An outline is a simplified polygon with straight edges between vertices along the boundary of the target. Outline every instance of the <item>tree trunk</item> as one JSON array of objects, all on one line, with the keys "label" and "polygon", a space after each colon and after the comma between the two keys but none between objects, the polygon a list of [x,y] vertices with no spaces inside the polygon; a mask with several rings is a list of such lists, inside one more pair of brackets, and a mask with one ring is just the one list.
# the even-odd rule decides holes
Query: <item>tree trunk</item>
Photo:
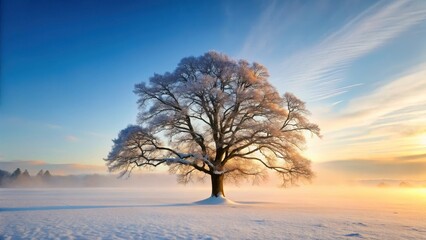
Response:
[{"label": "tree trunk", "polygon": [[223,188],[223,180],[224,176],[223,174],[219,175],[213,174],[211,175],[212,191],[212,195],[210,195],[216,197],[223,196],[223,197],[225,196]]}]

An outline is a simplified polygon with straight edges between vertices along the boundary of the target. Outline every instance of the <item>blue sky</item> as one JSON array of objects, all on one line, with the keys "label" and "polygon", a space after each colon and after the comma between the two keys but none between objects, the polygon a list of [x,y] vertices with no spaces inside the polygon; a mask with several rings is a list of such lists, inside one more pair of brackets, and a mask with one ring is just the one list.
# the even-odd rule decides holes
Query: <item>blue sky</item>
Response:
[{"label": "blue sky", "polygon": [[423,164],[426,159],[417,157],[426,154],[426,125],[426,76],[426,2],[421,1],[156,1],[24,1],[2,0],[0,128],[0,161],[42,161],[48,164],[78,164],[101,165],[118,131],[136,120],[137,111],[136,98],[132,91],[135,84],[147,80],[152,74],[173,70],[181,58],[214,50],[225,53],[235,58],[242,58],[263,63],[271,72],[270,80],[280,92],[291,91],[307,102],[313,118],[322,127],[324,138],[312,140],[308,145],[307,155],[315,162],[343,160],[358,161],[392,161],[388,164],[408,164],[397,159],[408,156],[417,159],[413,164]]}]

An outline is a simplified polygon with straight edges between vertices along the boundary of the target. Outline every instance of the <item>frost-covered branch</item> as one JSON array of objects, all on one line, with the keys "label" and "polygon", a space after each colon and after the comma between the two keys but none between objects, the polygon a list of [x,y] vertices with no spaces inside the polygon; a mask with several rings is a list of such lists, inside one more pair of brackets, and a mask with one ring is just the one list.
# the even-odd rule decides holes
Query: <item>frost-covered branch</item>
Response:
[{"label": "frost-covered branch", "polygon": [[156,167],[162,164],[172,165],[174,164],[178,164],[191,166],[200,171],[207,172],[206,168],[197,165],[198,161],[206,162],[205,157],[202,156],[196,153],[182,153],[167,147],[161,146],[158,140],[152,135],[147,132],[148,130],[138,126],[130,125],[119,133],[118,138],[113,140],[114,145],[106,160],[110,171],[122,170],[122,174],[132,170],[131,166],[135,165],[139,167]]},{"label": "frost-covered branch", "polygon": [[305,103],[290,93],[280,94],[268,81],[269,73],[263,65],[242,60],[236,61],[223,54],[213,52],[209,52],[199,57],[189,57],[182,59],[174,71],[161,74],[155,74],[148,81],[136,85],[134,91],[138,96],[139,113],[138,118],[138,125],[128,127],[120,132],[106,161],[110,171],[120,170],[126,172],[135,167],[155,167],[161,165],[168,165],[171,172],[179,174],[181,182],[188,182],[192,176],[202,177],[206,175],[217,176],[230,176],[234,179],[250,176],[265,176],[265,169],[274,171],[283,176],[283,183],[293,182],[301,178],[308,179],[313,175],[309,161],[301,156],[305,143],[305,133],[320,136],[320,128],[308,120],[309,112],[306,108]]}]

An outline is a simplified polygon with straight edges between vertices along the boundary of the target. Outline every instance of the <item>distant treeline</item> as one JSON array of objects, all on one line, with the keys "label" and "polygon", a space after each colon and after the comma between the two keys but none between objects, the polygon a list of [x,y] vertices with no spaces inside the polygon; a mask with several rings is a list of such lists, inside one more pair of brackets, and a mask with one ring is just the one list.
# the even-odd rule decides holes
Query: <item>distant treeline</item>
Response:
[{"label": "distant treeline", "polygon": [[32,177],[26,169],[22,172],[20,168],[18,168],[11,173],[7,171],[0,169],[0,187],[12,188],[17,187],[23,187],[27,188],[38,187],[85,187],[114,186],[119,184],[115,176],[94,175],[77,175],[59,176],[53,175],[47,170],[41,170],[35,175]]},{"label": "distant treeline", "polygon": [[36,174],[32,175],[26,170],[23,171],[19,168],[12,172],[5,171],[0,169],[0,188],[42,188],[46,187],[50,188],[77,187],[136,187],[149,188],[168,187],[173,186],[177,187],[175,179],[175,176],[167,174],[146,173],[142,174],[133,174],[131,178],[118,178],[118,175],[114,174],[105,174],[67,175],[58,175],[54,172],[41,170]]},{"label": "distant treeline", "polygon": [[20,168],[18,168],[12,173],[0,169],[0,187],[4,187],[27,186],[32,186],[43,185],[51,180],[52,176],[50,172],[48,170],[46,171],[40,170],[36,175],[32,177],[26,169],[23,173]]}]

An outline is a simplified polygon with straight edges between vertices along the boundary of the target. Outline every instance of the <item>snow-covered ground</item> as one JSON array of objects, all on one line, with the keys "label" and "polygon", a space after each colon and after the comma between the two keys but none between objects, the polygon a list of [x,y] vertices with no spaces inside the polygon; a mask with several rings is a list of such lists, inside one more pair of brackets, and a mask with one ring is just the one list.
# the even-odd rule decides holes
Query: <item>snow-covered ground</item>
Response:
[{"label": "snow-covered ground", "polygon": [[163,188],[157,189],[91,188],[77,189],[0,189],[0,239],[362,239],[426,239],[426,191],[417,189],[399,190],[384,189],[330,188],[305,187],[285,190],[255,188],[237,189],[229,189],[227,194],[236,204],[209,205],[193,203],[208,196],[208,190],[187,187],[172,190]]}]

